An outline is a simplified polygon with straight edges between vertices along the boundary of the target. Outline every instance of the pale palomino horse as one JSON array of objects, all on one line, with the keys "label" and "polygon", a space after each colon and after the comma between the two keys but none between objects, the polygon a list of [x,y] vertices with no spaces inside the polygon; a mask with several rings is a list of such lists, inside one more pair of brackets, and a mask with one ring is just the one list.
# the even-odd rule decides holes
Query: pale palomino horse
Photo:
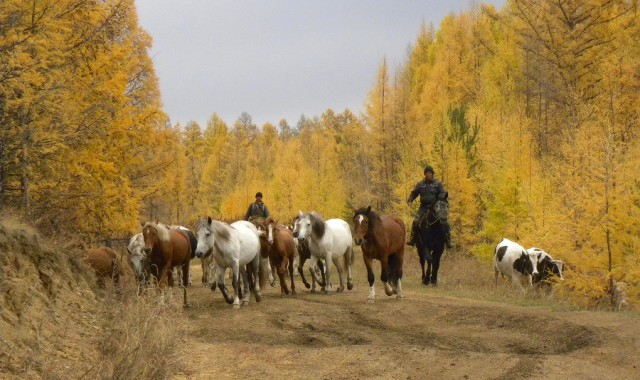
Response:
[{"label": "pale palomino horse", "polygon": [[304,214],[299,210],[299,216],[294,226],[294,235],[300,243],[308,242],[309,248],[311,254],[310,267],[311,276],[319,283],[323,282],[318,278],[316,271],[318,260],[325,260],[325,274],[326,282],[325,292],[331,291],[332,286],[330,280],[330,263],[333,262],[337,269],[340,281],[340,285],[336,290],[341,293],[344,289],[344,271],[340,258],[344,258],[344,264],[347,274],[347,287],[350,291],[353,287],[351,267],[353,263],[354,259],[352,244],[352,236],[349,224],[343,220],[339,219],[331,219],[324,221],[320,216],[313,212]]},{"label": "pale palomino horse", "polygon": [[135,275],[136,280],[140,283],[145,283],[147,277],[148,257],[144,249],[144,238],[142,233],[138,233],[131,238],[127,247],[128,253],[128,262]]},{"label": "pale palomino horse", "polygon": [[[253,273],[258,275],[260,267],[260,248],[259,233],[255,225],[247,221],[239,221],[229,224],[214,220],[209,217],[205,220],[201,220],[196,231],[197,240],[196,257],[200,258],[212,255],[217,265],[216,276],[216,281],[227,303],[232,304],[234,308],[240,308],[240,274],[242,274],[245,292],[242,296],[242,305],[249,304],[250,291],[249,277],[245,266],[250,266]],[[227,267],[232,269],[232,284],[235,296],[230,297],[224,283],[224,275]],[[261,297],[259,281],[253,281],[253,291],[256,301],[261,302]]]}]

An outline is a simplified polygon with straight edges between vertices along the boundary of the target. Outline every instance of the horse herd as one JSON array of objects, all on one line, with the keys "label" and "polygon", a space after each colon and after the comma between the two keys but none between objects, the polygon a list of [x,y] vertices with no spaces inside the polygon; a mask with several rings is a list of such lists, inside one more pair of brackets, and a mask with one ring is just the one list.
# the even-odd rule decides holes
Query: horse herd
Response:
[{"label": "horse herd", "polygon": [[[299,212],[290,225],[283,225],[271,218],[250,222],[242,220],[228,224],[208,217],[198,221],[195,233],[183,226],[170,226],[155,222],[143,223],[141,232],[131,238],[128,245],[128,261],[139,285],[157,284],[161,287],[173,286],[176,281],[182,287],[184,306],[188,306],[186,285],[190,284],[190,259],[201,258],[203,285],[220,290],[226,302],[235,308],[248,304],[252,293],[257,303],[262,299],[261,289],[269,278],[273,287],[277,275],[282,296],[296,293],[293,270],[295,266],[305,286],[314,293],[318,285],[325,292],[333,291],[332,266],[336,269],[339,282],[336,292],[353,289],[352,267],[354,262],[353,242],[361,247],[369,285],[368,303],[376,299],[372,261],[379,260],[381,267],[380,279],[384,285],[385,295],[403,299],[402,283],[406,230],[404,222],[396,216],[380,216],[369,207],[353,209],[352,227],[342,219],[324,219],[315,212]],[[539,249],[533,255],[505,238],[496,248],[494,259],[496,282],[499,273],[513,277],[515,283],[521,284],[521,277],[531,277],[541,273],[559,272],[561,277],[561,262],[554,260],[545,252]],[[422,284],[437,286],[440,259],[445,247],[444,231],[437,218],[427,213],[417,232],[416,245],[422,268]],[[107,276],[117,283],[120,271],[115,252],[108,247],[88,250],[85,260],[95,271],[101,286]],[[231,274],[232,295],[224,283],[227,268]],[[308,267],[311,282],[307,281],[303,268],[307,260],[311,261]],[[543,261],[548,267],[537,269]],[[290,279],[290,290],[286,280],[287,273]]]}]

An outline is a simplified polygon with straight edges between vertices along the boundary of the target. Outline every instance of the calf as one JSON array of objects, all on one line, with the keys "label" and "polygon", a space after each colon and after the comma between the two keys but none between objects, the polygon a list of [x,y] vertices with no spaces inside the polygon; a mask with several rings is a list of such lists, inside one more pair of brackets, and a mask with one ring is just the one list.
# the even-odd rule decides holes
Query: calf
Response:
[{"label": "calf", "polygon": [[559,260],[555,260],[546,252],[542,249],[533,247],[526,250],[530,254],[535,254],[538,260],[537,268],[538,274],[534,276],[532,280],[533,284],[540,288],[544,286],[549,290],[555,279],[563,280],[562,269],[563,271],[563,262]]},{"label": "calf", "polygon": [[538,274],[537,266],[538,262],[536,253],[529,253],[520,245],[505,238],[501,242],[497,244],[493,260],[494,264],[496,286],[498,286],[498,275],[507,276],[511,277],[513,283],[519,286],[522,291],[525,291],[523,284],[525,280],[530,288],[532,285],[532,277]]}]

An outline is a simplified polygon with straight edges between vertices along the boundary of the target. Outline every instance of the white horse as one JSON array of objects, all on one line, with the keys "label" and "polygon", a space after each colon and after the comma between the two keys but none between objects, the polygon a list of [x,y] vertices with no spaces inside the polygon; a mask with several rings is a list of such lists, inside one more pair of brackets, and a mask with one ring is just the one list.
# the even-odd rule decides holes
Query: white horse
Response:
[{"label": "white horse", "polygon": [[148,259],[147,255],[144,250],[144,238],[142,233],[138,233],[131,238],[127,247],[128,253],[128,262],[134,273],[136,280],[143,283],[146,281],[146,270],[148,263]]},{"label": "white horse", "polygon": [[[196,231],[197,239],[196,257],[212,255],[217,265],[216,275],[217,285],[220,289],[227,303],[232,304],[234,308],[240,308],[239,292],[240,294],[239,277],[242,273],[245,291],[242,297],[242,304],[248,304],[250,295],[249,290],[250,286],[247,272],[245,266],[249,266],[254,275],[253,288],[256,301],[261,302],[260,284],[257,280],[260,268],[260,249],[259,234],[256,226],[247,221],[237,221],[230,225],[225,223],[213,220],[209,216],[206,220],[201,220]],[[235,297],[230,297],[224,283],[224,274],[227,267],[232,269],[232,283]]]},{"label": "white horse", "polygon": [[337,267],[340,280],[340,287],[336,290],[341,293],[344,289],[344,278],[343,267],[339,259],[343,257],[347,272],[347,287],[350,291],[353,287],[351,267],[354,260],[351,231],[348,223],[340,219],[330,219],[324,222],[315,212],[304,214],[299,210],[299,216],[294,226],[294,236],[302,243],[307,239],[311,255],[310,268],[311,276],[319,283],[324,283],[317,276],[316,268],[318,260],[325,260],[325,271],[326,283],[325,292],[330,291],[332,286],[330,280],[330,261]]}]

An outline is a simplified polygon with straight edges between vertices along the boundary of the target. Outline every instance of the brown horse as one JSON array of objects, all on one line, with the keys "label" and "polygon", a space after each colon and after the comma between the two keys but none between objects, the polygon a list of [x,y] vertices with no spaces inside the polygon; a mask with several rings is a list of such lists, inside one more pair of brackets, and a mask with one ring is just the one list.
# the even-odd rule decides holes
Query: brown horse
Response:
[{"label": "brown horse", "polygon": [[[155,279],[161,287],[165,287],[173,267],[180,266],[182,270],[182,284],[188,284],[189,276],[190,262],[192,255],[192,251],[191,242],[187,234],[178,229],[168,229],[161,226],[156,223],[148,222],[144,226],[142,231],[145,245],[144,249],[149,258],[149,272]],[[184,302],[184,307],[188,306],[187,302],[186,287],[183,286]]]},{"label": "brown horse", "polygon": [[117,286],[119,282],[119,277],[122,272],[118,262],[116,252],[112,249],[108,247],[103,247],[99,248],[88,249],[83,258],[84,262],[95,272],[100,289],[105,287],[105,278],[111,278],[115,286]]},{"label": "brown horse", "polygon": [[269,217],[263,222],[263,226],[268,245],[267,252],[269,260],[276,269],[280,281],[281,291],[281,297],[290,293],[284,277],[288,269],[291,283],[291,293],[296,295],[293,274],[294,259],[296,252],[296,246],[292,232],[284,226],[279,226],[276,221]]},{"label": "brown horse", "polygon": [[377,258],[381,263],[381,280],[385,285],[385,293],[389,296],[396,294],[398,299],[404,298],[401,285],[403,261],[405,242],[405,223],[400,219],[393,216],[386,216],[382,218],[371,210],[371,206],[354,210],[355,214],[353,218],[355,233],[355,243],[362,248],[364,262],[366,266],[370,288],[368,302],[374,302],[375,298],[374,275],[372,269],[372,260]]}]

